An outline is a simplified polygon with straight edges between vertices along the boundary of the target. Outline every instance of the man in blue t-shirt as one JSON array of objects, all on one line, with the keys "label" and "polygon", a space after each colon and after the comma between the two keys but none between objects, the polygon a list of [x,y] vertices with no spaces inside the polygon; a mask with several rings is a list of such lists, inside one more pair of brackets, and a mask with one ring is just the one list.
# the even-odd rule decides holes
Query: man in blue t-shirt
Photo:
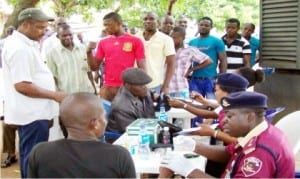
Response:
[{"label": "man in blue t-shirt", "polygon": [[[216,37],[210,35],[210,31],[213,26],[213,22],[211,18],[207,17],[203,17],[198,20],[198,29],[200,36],[190,41],[188,45],[198,48],[202,52],[209,56],[212,59],[213,63],[206,67],[198,70],[194,70],[189,81],[189,91],[196,91],[200,93],[204,97],[211,99],[215,99],[214,90],[214,81],[217,75],[217,67],[219,63],[219,72],[222,73],[226,72],[227,68],[227,59],[225,50],[225,46],[222,40]],[[196,122],[202,122],[202,118],[197,117],[192,120],[192,126],[196,126]],[[194,62],[193,66],[199,65]]]},{"label": "man in blue t-shirt", "polygon": [[[198,20],[198,29],[200,36],[190,41],[189,44],[191,46],[196,47],[202,52],[208,55],[212,59],[213,63],[205,68],[193,71],[191,78],[189,81],[189,85],[190,91],[196,91],[200,93],[206,98],[215,99],[214,92],[214,81],[217,75],[217,66],[219,63],[219,72],[222,73],[226,72],[226,68],[227,66],[226,61],[226,57],[225,46],[222,40],[210,35],[210,31],[213,26],[213,22],[211,18],[207,17],[204,17]],[[193,64],[196,65],[198,64]]]},{"label": "man in blue t-shirt", "polygon": [[259,51],[260,47],[260,43],[259,39],[255,38],[256,37],[250,36],[254,33],[255,29],[255,25],[252,23],[245,23],[243,26],[242,31],[242,35],[245,39],[249,41],[251,50],[250,61],[250,67],[253,67],[256,62],[256,52]]}]

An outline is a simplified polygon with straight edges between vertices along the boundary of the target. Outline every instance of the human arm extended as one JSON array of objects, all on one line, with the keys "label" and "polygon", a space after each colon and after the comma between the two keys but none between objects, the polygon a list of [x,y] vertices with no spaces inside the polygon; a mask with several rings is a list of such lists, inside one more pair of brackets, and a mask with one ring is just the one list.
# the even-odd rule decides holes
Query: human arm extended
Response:
[{"label": "human arm extended", "polygon": [[169,5],[167,11],[167,15],[170,15],[171,17],[172,13],[172,8],[174,4],[176,1],[177,0],[170,0]]},{"label": "human arm extended", "polygon": [[92,85],[94,90],[94,94],[97,94],[97,91],[95,83],[93,76],[93,75],[92,71],[88,71],[87,74],[88,77]]},{"label": "human arm extended", "polygon": [[20,93],[26,96],[34,98],[45,98],[54,100],[58,102],[61,102],[66,95],[64,92],[56,91],[51,91],[40,87],[32,83],[33,82],[21,81],[23,82],[19,82],[14,85],[15,89]]},{"label": "human arm extended", "polygon": [[199,93],[195,91],[192,91],[190,95],[191,98],[202,104],[206,106],[208,106],[214,109],[218,107],[220,105],[216,102],[215,102],[208,100],[205,98]]},{"label": "human arm extended", "polygon": [[140,59],[142,60],[137,60],[137,67],[141,69],[146,70],[146,65],[145,67],[146,63],[146,60],[144,59]]},{"label": "human arm extended", "polygon": [[197,116],[205,118],[218,118],[218,114],[216,112],[198,108],[190,104],[184,102],[180,100],[174,99],[170,99],[169,101],[169,105],[176,108],[181,108],[186,110],[196,115]]},{"label": "human arm extended", "polygon": [[212,137],[218,140],[220,140],[227,144],[234,142],[235,142],[238,140],[234,137],[232,137],[226,133],[225,133],[220,130],[216,130],[210,127],[210,125],[204,124],[200,124],[197,126],[201,127],[196,131],[194,131],[190,134],[194,135],[207,136],[208,136]]},{"label": "human arm extended", "polygon": [[[171,155],[164,157],[161,163],[160,169],[160,173],[159,178],[163,178],[170,177],[175,173],[179,174],[185,177],[191,178],[208,177],[210,178],[211,176],[207,174],[200,170],[202,170],[200,165],[196,165],[193,161],[193,159],[187,158],[186,158],[181,154],[174,154],[176,155]],[[225,151],[225,147],[223,146],[213,146],[202,144],[196,144],[196,143],[192,138],[184,136],[182,136],[180,140],[180,144],[176,144],[176,146],[180,145],[185,146],[190,146],[188,151],[190,150],[195,152],[208,158],[208,159],[212,159],[215,161],[223,162],[227,162],[229,159],[229,154]],[[201,148],[201,150],[198,149]]]},{"label": "human arm extended", "polygon": [[94,57],[93,50],[95,50],[97,45],[95,42],[91,42],[88,44],[87,51],[87,61],[92,71],[98,71],[101,63],[103,59],[97,59]]},{"label": "human arm extended", "polygon": [[219,73],[225,73],[227,70],[227,57],[225,52],[222,52],[218,53],[219,64],[218,68],[219,66]]},{"label": "human arm extended", "polygon": [[195,66],[190,66],[184,76],[187,78],[192,71],[193,73],[193,71],[201,69],[206,67],[213,63],[211,59],[209,58],[208,58],[204,60],[204,62]]},{"label": "human arm extended", "polygon": [[201,143],[197,143],[195,147],[194,152],[195,152],[206,157],[208,159],[217,162],[224,163],[228,162],[230,156],[229,155],[226,151],[225,148],[225,146],[213,145],[205,144]]},{"label": "human arm extended", "polygon": [[175,155],[165,156],[161,162],[161,164],[159,170],[160,174],[158,178],[169,178],[173,176],[174,174],[175,173],[188,178],[196,178],[203,177],[207,178],[208,176],[209,178],[212,177],[208,175],[199,169],[200,165],[195,164],[193,160],[194,159],[189,159],[184,157],[183,154],[179,154]]},{"label": "human arm extended", "polygon": [[244,67],[249,67],[250,69],[250,54],[243,54],[243,57]]},{"label": "human arm extended", "polygon": [[165,94],[169,94],[168,87],[169,89],[169,84],[173,75],[175,71],[175,55],[170,55],[166,57],[166,63],[167,67],[166,68],[165,77],[161,88],[161,92],[163,92]]}]

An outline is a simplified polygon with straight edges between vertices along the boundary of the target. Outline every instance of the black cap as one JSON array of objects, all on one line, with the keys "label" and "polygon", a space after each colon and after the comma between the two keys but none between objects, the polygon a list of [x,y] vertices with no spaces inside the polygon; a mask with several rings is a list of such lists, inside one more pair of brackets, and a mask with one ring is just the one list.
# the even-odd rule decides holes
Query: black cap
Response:
[{"label": "black cap", "polygon": [[27,19],[32,19],[40,21],[54,21],[54,18],[47,16],[44,12],[39,9],[35,8],[28,8],[23,10],[22,10],[18,16],[18,20],[19,22],[24,20]]},{"label": "black cap", "polygon": [[122,74],[122,79],[124,83],[127,83],[135,85],[145,85],[151,82],[152,80],[152,79],[144,70],[137,68],[127,68]]},{"label": "black cap", "polygon": [[217,78],[216,83],[217,84],[221,86],[228,87],[234,89],[246,90],[248,86],[249,83],[248,80],[240,75],[232,73],[221,73],[223,74],[219,74]]},{"label": "black cap", "polygon": [[232,93],[225,97],[221,99],[221,104],[224,110],[228,109],[239,108],[267,108],[267,99],[268,99],[266,95],[259,93],[255,92],[239,91],[241,92],[236,92]]}]

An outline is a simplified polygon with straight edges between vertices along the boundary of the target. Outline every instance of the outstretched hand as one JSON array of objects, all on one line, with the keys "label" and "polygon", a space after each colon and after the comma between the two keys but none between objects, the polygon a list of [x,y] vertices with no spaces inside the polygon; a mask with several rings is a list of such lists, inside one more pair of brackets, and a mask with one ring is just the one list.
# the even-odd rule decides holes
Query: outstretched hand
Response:
[{"label": "outstretched hand", "polygon": [[168,102],[171,107],[178,108],[183,108],[185,104],[183,101],[176,99],[169,99]]},{"label": "outstretched hand", "polygon": [[198,168],[198,166],[194,164],[193,160],[185,158],[183,155],[183,154],[175,155],[168,155],[163,158],[161,162],[160,168],[160,172],[164,173],[164,175],[168,175],[172,174],[171,171],[172,171],[181,175],[185,177],[187,177],[190,173]]},{"label": "outstretched hand", "polygon": [[54,100],[59,103],[63,102],[62,101],[68,94],[64,92],[60,91],[56,91],[55,93]]},{"label": "outstretched hand", "polygon": [[201,94],[195,91],[192,91],[190,94],[190,98],[193,99],[194,99],[199,102],[203,104],[205,104],[206,100]]},{"label": "outstretched hand", "polygon": [[194,131],[190,134],[194,135],[205,136],[213,136],[215,131],[215,130],[210,127],[210,125],[205,124],[201,124],[197,123],[198,127],[201,127],[196,131]]}]

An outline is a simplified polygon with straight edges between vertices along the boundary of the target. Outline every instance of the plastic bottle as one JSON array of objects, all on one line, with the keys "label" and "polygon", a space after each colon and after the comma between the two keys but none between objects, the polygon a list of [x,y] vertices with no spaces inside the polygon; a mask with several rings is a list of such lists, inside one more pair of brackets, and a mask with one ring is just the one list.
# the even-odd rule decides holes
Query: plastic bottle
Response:
[{"label": "plastic bottle", "polygon": [[142,159],[149,159],[150,152],[150,148],[149,146],[150,142],[150,138],[146,130],[146,128],[145,124],[141,124],[140,128],[139,137],[139,141],[138,154],[141,158]]},{"label": "plastic bottle", "polygon": [[169,131],[169,127],[164,127],[162,135],[162,143],[165,144],[170,144],[171,142],[170,143],[170,138],[171,136]]},{"label": "plastic bottle", "polygon": [[187,89],[183,89],[181,92],[181,97],[186,100],[187,99],[189,98],[189,90]]},{"label": "plastic bottle", "polygon": [[137,139],[137,138],[133,139],[130,139],[129,146],[128,151],[129,149],[130,154],[133,156],[137,154],[139,143]]},{"label": "plastic bottle", "polygon": [[165,106],[163,105],[160,106],[160,110],[159,114],[158,119],[161,120],[168,122],[168,116],[165,110]]}]

